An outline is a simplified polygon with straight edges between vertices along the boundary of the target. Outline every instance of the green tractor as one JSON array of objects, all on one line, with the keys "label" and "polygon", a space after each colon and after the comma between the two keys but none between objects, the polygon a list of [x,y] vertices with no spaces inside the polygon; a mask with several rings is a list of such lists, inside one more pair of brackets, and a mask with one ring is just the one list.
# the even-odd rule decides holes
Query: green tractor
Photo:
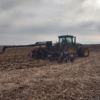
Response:
[{"label": "green tractor", "polygon": [[70,53],[75,53],[80,57],[88,57],[89,55],[89,50],[86,46],[85,48],[84,45],[77,43],[76,42],[76,37],[69,35],[64,35],[62,36],[58,36],[59,40],[60,49],[64,51],[68,51]]}]

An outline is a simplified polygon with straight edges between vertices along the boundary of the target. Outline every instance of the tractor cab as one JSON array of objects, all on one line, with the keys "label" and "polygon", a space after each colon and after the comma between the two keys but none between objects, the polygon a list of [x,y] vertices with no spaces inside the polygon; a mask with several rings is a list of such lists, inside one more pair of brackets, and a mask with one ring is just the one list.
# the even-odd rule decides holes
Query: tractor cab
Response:
[{"label": "tractor cab", "polygon": [[62,44],[76,44],[76,37],[69,35],[65,35],[61,36],[58,36],[59,40],[59,43]]}]

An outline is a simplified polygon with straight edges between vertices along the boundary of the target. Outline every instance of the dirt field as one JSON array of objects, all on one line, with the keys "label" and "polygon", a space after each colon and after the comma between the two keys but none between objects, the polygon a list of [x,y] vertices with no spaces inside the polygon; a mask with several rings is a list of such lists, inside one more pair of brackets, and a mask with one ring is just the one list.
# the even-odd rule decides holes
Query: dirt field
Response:
[{"label": "dirt field", "polygon": [[27,57],[28,52],[32,49],[34,49],[32,47],[14,48],[10,48],[6,50],[4,54],[0,54],[0,100],[100,100],[100,45],[89,45],[90,51],[90,56],[85,58],[77,57],[75,60],[75,62],[71,63],[70,62],[66,63],[59,64],[56,62],[51,62],[47,60],[43,61],[44,60],[34,60],[30,58]]}]

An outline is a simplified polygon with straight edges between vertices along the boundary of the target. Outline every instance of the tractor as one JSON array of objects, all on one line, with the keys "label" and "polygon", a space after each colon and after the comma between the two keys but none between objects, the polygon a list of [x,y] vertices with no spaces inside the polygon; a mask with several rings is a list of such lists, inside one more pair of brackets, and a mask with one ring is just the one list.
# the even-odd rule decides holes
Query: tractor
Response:
[{"label": "tractor", "polygon": [[[37,42],[34,44],[38,46],[39,45],[40,47],[35,49],[33,50],[30,51],[32,52],[29,52],[28,56],[36,59],[44,59],[49,58],[51,60],[58,60],[58,62],[60,62],[64,60],[66,63],[69,59],[72,63],[73,62],[76,56],[83,57],[88,57],[89,55],[89,49],[83,45],[78,43],[76,43],[76,37],[75,37],[71,35],[65,35],[61,36],[58,36],[59,40],[59,42],[54,44],[52,44],[52,41],[38,42]],[[42,45],[45,45],[45,47],[41,47]]]},{"label": "tractor", "polygon": [[68,51],[70,53],[75,53],[80,57],[88,57],[89,55],[89,49],[85,47],[84,46],[84,45],[77,43],[76,42],[76,37],[69,35],[65,35],[63,36],[58,36],[59,40],[60,48],[61,50]]}]

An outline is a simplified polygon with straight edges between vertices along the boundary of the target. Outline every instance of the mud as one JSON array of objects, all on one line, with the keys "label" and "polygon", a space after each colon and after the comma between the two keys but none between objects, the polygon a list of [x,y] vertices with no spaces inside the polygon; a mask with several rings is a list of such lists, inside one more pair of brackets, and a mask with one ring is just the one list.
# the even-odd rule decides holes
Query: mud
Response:
[{"label": "mud", "polygon": [[51,62],[47,60],[36,60],[32,59],[27,56],[28,52],[35,48],[30,47],[16,48],[10,48],[5,51],[5,53],[1,54],[0,55],[0,100],[100,100],[100,45],[88,45],[88,46],[90,50],[90,56],[88,57],[77,57],[73,63],[69,62],[67,63],[63,63],[59,64],[58,62],[54,61]]}]

